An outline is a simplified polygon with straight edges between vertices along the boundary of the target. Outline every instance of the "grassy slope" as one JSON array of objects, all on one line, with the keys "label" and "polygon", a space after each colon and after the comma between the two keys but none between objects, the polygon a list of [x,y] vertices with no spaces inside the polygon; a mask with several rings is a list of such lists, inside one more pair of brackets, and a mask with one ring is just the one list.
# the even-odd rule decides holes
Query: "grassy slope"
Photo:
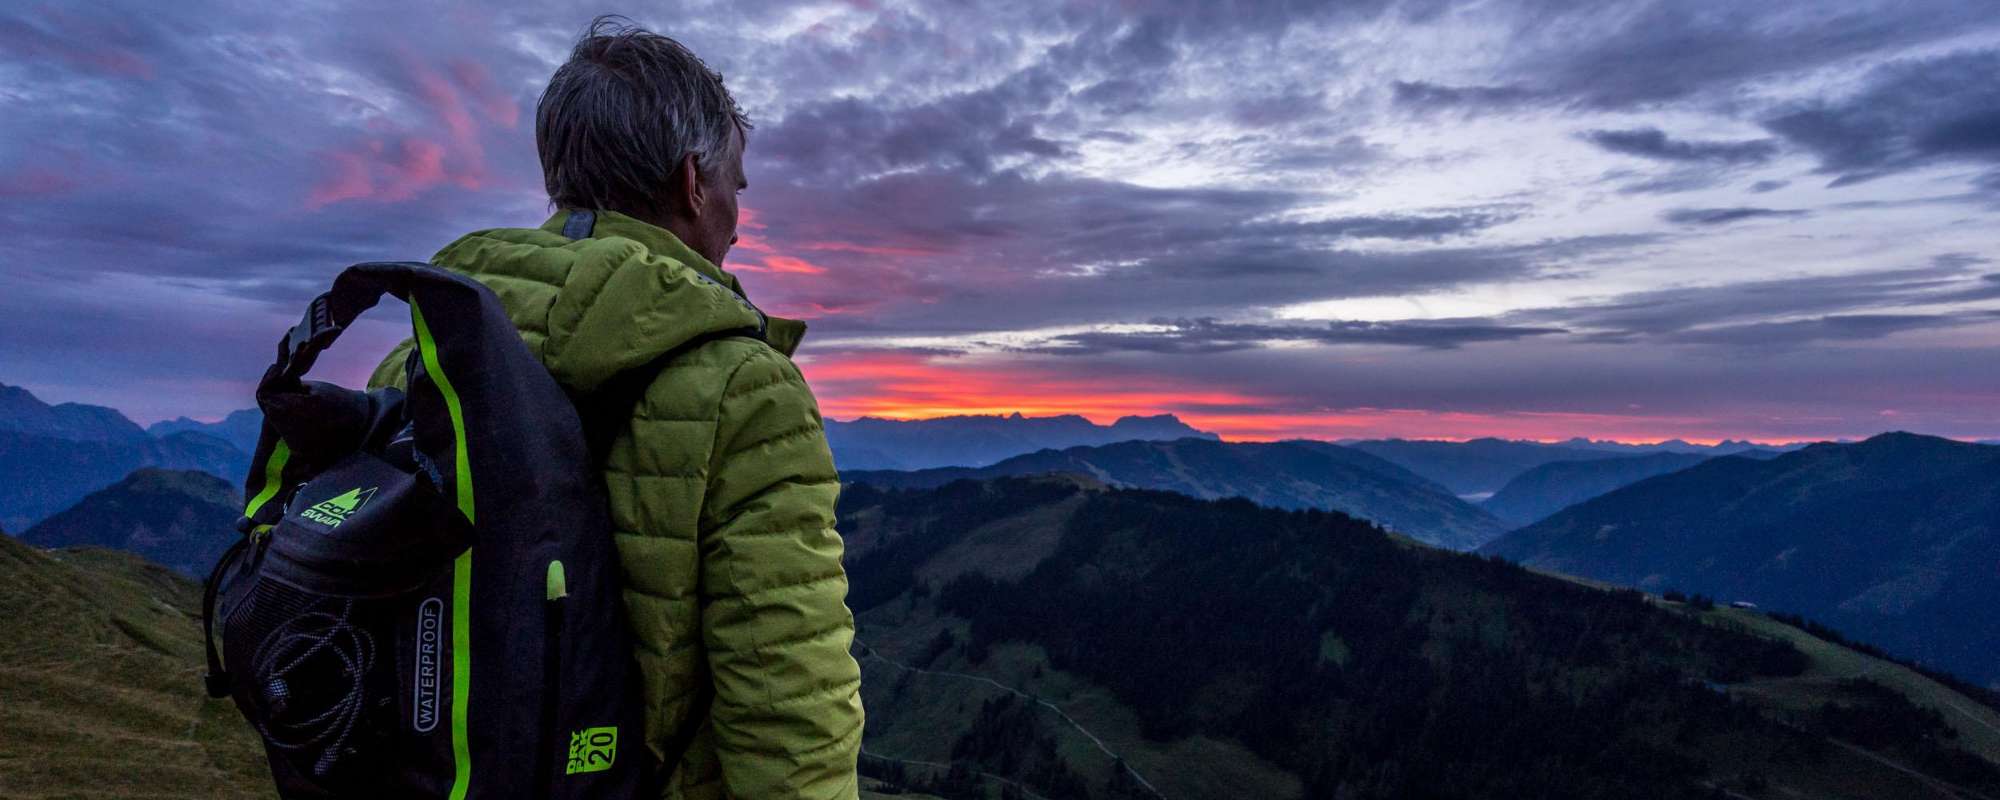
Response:
[{"label": "grassy slope", "polygon": [[[1807,673],[1789,678],[1761,678],[1729,687],[1731,691],[1751,701],[1782,712],[1803,712],[1823,701],[1839,681],[1852,678],[1864,678],[1881,683],[1905,695],[1915,705],[1938,710],[1959,735],[1959,744],[1970,752],[2000,765],[2000,712],[1907,667],[1835,644],[1755,611],[1719,606],[1703,614],[1705,622],[1742,628],[1762,636],[1789,641],[1812,660]],[[1563,574],[1540,568],[1529,568],[1533,572],[1607,590],[1619,588],[1612,584]],[[1681,608],[1681,604],[1661,600],[1661,606]]]},{"label": "grassy slope", "polygon": [[258,741],[226,701],[208,701],[200,686],[199,586],[127,554],[90,550],[43,552],[0,536],[0,784],[9,798],[270,797],[270,786]]},{"label": "grassy slope", "polygon": [[1721,607],[1704,615],[1719,624],[1739,625],[1761,635],[1788,640],[1812,659],[1812,666],[1806,674],[1790,678],[1759,679],[1731,687],[1732,691],[1785,711],[1803,711],[1819,703],[1841,679],[1866,678],[1881,683],[1905,695],[1913,704],[1938,710],[1959,735],[1960,746],[1988,760],[2000,764],[2000,713],[1904,666],[1827,642],[1799,629],[1752,611]]}]

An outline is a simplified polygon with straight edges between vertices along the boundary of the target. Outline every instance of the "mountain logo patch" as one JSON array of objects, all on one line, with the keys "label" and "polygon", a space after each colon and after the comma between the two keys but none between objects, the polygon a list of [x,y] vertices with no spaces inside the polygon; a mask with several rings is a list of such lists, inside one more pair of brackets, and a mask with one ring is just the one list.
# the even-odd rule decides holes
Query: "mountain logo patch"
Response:
[{"label": "mountain logo patch", "polygon": [[364,489],[356,488],[311,506],[300,514],[303,519],[321,524],[331,528],[336,528],[350,516],[364,507],[377,492],[380,487],[371,487]]}]

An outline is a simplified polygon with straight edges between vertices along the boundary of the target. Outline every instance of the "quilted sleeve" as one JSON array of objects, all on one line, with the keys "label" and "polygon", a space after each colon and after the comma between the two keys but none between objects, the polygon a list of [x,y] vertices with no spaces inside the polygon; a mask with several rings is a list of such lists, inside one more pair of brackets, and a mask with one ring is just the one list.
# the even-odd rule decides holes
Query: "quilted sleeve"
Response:
[{"label": "quilted sleeve", "polygon": [[859,793],[856,770],[863,724],[858,665],[849,652],[854,620],[845,603],[847,581],[842,563],[843,542],[834,529],[839,482],[815,400],[795,365],[783,355],[761,346],[736,368],[724,390],[700,526],[702,629],[716,692],[712,714],[725,787],[731,798],[856,798]]}]

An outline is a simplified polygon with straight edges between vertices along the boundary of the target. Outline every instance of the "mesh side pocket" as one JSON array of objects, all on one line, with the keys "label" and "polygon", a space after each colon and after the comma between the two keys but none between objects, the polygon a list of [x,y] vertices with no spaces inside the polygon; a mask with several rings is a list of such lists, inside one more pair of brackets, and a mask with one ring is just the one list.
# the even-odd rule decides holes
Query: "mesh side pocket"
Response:
[{"label": "mesh side pocket", "polygon": [[357,786],[371,781],[371,766],[359,757],[376,728],[368,711],[382,704],[372,695],[373,675],[383,666],[393,667],[393,653],[363,623],[364,601],[313,595],[267,579],[257,580],[243,603],[232,610],[224,626],[225,646],[238,681],[238,701],[275,756],[280,754],[303,776],[327,785]]}]

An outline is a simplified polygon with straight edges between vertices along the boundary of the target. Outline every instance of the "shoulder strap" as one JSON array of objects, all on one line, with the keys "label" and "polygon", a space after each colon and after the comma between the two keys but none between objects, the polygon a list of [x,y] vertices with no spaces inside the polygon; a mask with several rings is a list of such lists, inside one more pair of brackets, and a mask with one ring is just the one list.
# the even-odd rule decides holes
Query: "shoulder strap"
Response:
[{"label": "shoulder strap", "polygon": [[[692,338],[639,367],[625,371],[604,384],[588,396],[572,398],[578,410],[593,463],[601,471],[608,460],[610,447],[620,429],[633,417],[647,389],[660,373],[669,359],[712,340],[734,336],[745,336],[766,342],[767,326],[759,326],[709,332]],[[661,765],[664,772],[674,771],[708,715],[713,699],[712,685],[705,683],[696,688],[685,721],[661,750],[668,759]],[[594,230],[595,212],[587,210],[574,210],[563,225],[562,235],[573,240],[590,237]],[[765,316],[759,311],[760,322]]]}]

